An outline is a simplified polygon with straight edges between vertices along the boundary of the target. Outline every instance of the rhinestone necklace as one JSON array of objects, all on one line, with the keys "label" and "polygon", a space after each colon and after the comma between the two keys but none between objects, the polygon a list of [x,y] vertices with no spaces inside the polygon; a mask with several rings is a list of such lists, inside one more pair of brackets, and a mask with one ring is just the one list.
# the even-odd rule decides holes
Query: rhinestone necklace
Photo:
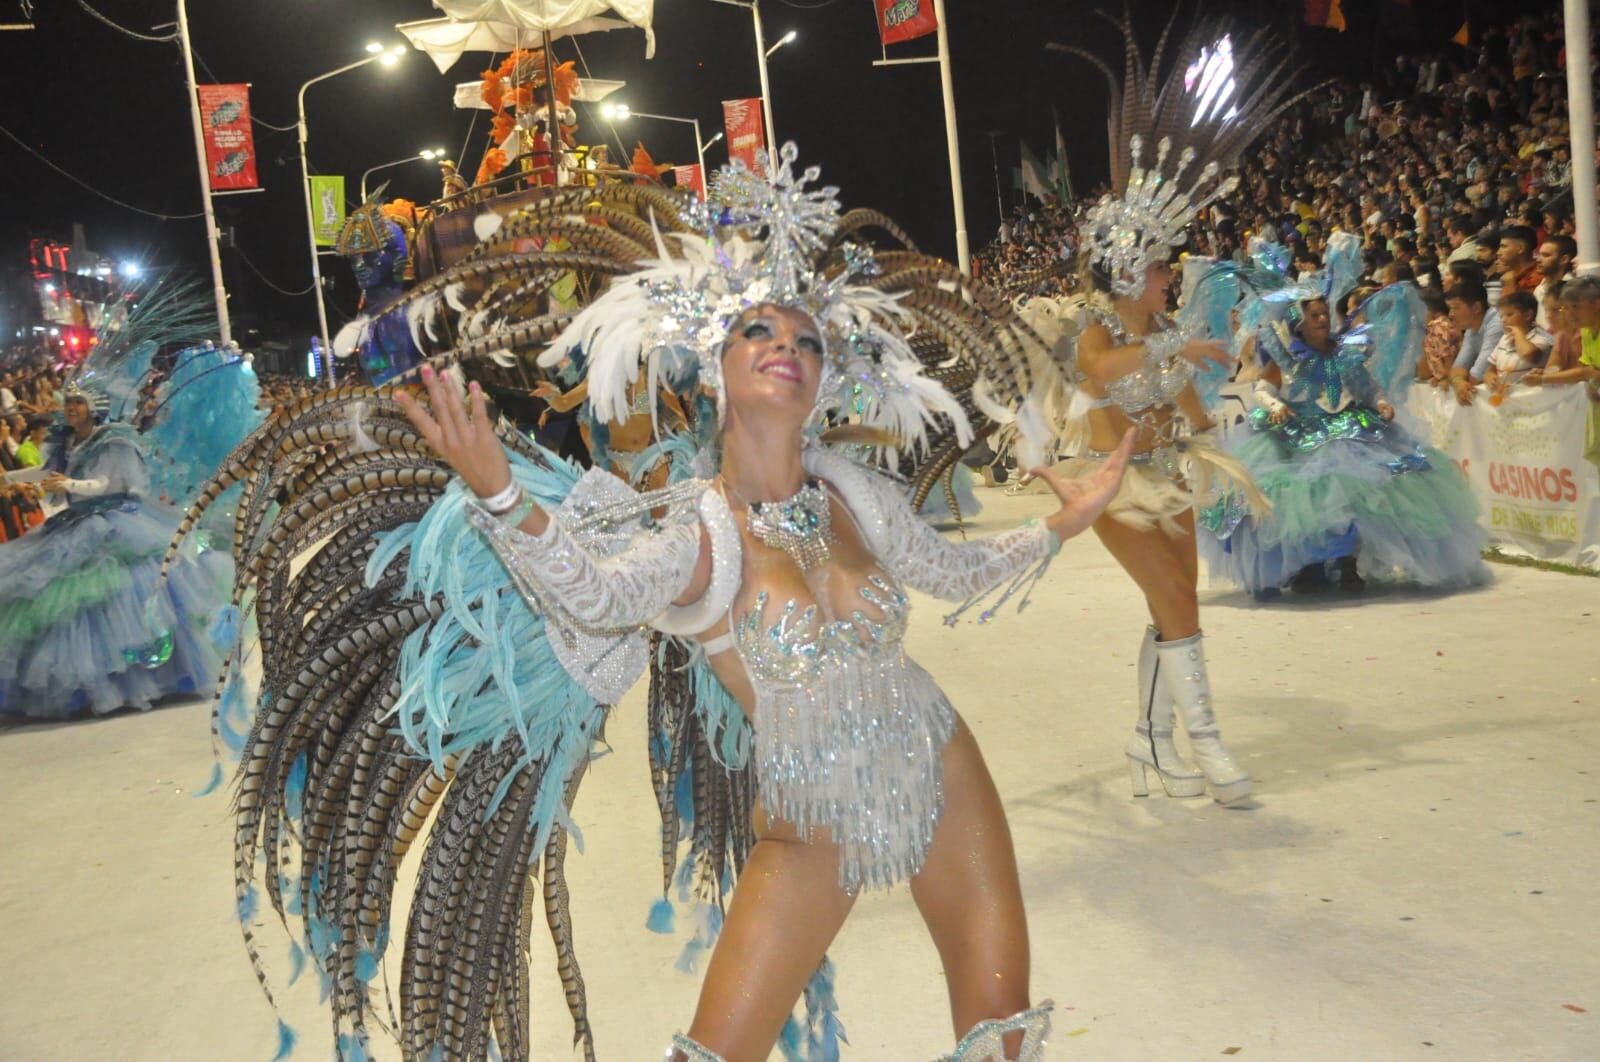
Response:
[{"label": "rhinestone necklace", "polygon": [[826,491],[818,479],[810,478],[789,498],[771,502],[745,501],[725,478],[723,482],[728,492],[747,507],[747,528],[768,547],[781,549],[792,558],[803,574],[824,566],[832,559],[831,547],[834,541],[831,526],[831,509]]}]

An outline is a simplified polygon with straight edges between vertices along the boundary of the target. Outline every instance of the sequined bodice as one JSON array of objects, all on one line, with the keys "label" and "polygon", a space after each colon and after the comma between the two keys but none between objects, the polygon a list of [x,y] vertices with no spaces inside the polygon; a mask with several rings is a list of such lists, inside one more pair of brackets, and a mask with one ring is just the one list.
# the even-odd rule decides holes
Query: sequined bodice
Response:
[{"label": "sequined bodice", "polygon": [[[1096,409],[1115,405],[1130,416],[1152,408],[1174,404],[1193,378],[1193,366],[1179,358],[1165,358],[1156,365],[1142,364],[1131,372],[1104,384],[1105,397],[1094,404]],[[1154,336],[1165,336],[1172,330],[1166,329],[1151,336],[1136,336],[1127,329],[1117,314],[1093,307],[1089,312],[1092,319],[1108,329],[1116,346],[1124,346],[1143,341],[1150,345]]]},{"label": "sequined bodice", "polygon": [[775,622],[767,622],[768,592],[759,592],[749,613],[733,625],[734,643],[754,684],[773,686],[797,686],[812,680],[826,669],[848,668],[860,661],[875,661],[899,657],[908,619],[909,600],[903,591],[883,576],[874,573],[858,591],[860,599],[877,610],[880,618],[873,618],[860,608],[852,611],[848,620],[821,620],[818,606],[791,599],[779,610]]}]

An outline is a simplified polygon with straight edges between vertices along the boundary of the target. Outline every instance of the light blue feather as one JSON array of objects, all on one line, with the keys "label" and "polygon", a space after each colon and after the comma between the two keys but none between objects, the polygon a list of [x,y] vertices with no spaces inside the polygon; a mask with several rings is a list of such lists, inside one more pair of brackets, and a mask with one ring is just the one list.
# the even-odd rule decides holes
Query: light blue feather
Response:
[{"label": "light blue feather", "polygon": [[[535,851],[542,848],[555,824],[568,829],[575,844],[582,842],[565,808],[565,784],[575,768],[590,755],[592,738],[599,730],[604,712],[563,669],[550,645],[544,620],[512,586],[500,561],[466,516],[467,490],[456,480],[418,522],[387,535],[369,563],[367,579],[374,583],[387,567],[404,559],[406,592],[444,599],[445,612],[431,624],[412,633],[402,646],[398,675],[401,693],[392,712],[409,749],[441,766],[448,757],[490,747],[514,735],[522,741],[523,757],[494,795],[486,814],[493,814],[520,769],[539,760],[545,768],[534,797],[530,824],[536,831]],[[519,484],[546,509],[556,508],[579,478],[577,468],[546,452],[547,468],[513,455],[513,474]]]},{"label": "light blue feather", "polygon": [[196,798],[208,796],[213,793],[221,786],[223,779],[223,771],[220,764],[214,763],[205,785],[201,788],[192,792],[191,796]]},{"label": "light blue feather", "polygon": [[277,1023],[277,1048],[271,1062],[283,1062],[294,1052],[297,1039],[297,1033],[280,1018]]},{"label": "light blue feather", "polygon": [[669,935],[674,932],[675,914],[674,906],[669,899],[663,897],[656,900],[652,905],[645,925],[650,932],[658,934]]},{"label": "light blue feather", "polygon": [[298,941],[292,941],[290,952],[290,973],[286,984],[293,985],[303,973],[306,961],[306,954],[304,949]]},{"label": "light blue feather", "polygon": [[1413,376],[1422,353],[1426,335],[1428,311],[1415,284],[1408,281],[1385,286],[1365,301],[1356,314],[1367,325],[1372,344],[1372,353],[1367,363],[1368,370],[1384,394],[1390,396],[1402,395]]}]

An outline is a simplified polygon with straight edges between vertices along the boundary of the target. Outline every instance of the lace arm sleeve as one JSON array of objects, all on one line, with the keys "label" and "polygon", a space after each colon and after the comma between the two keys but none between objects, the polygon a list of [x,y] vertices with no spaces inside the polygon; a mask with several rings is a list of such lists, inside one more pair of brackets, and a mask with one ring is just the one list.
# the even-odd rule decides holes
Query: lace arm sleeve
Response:
[{"label": "lace arm sleeve", "polygon": [[1042,522],[1033,520],[1009,531],[981,540],[959,543],[946,539],[914,513],[906,499],[890,488],[877,491],[884,522],[886,553],[880,558],[895,577],[912,588],[949,601],[967,602],[1023,575],[1036,566],[1051,559],[1061,546],[1058,539]]},{"label": "lace arm sleeve", "polygon": [[690,585],[701,546],[699,524],[692,522],[640,533],[615,554],[604,558],[592,555],[562,526],[561,516],[553,514],[545,531],[535,537],[508,526],[476,506],[470,506],[470,519],[483,532],[521,591],[536,609],[544,610],[540,597],[548,594],[561,609],[580,622],[599,629],[618,629],[643,625],[661,614]]}]

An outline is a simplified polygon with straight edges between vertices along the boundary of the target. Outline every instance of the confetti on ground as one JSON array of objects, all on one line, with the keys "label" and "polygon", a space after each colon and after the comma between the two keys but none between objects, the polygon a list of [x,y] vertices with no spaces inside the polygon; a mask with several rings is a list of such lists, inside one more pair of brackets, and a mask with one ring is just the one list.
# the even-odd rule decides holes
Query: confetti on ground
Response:
[{"label": "confetti on ground", "polygon": [[1081,1027],[1068,1032],[1065,1035],[1069,1037],[1077,1037],[1085,1034],[1090,1030],[1086,1027]]},{"label": "confetti on ground", "polygon": [[1224,1055],[1233,1055],[1242,1051],[1242,1047],[1236,1046],[1231,1046],[1220,1052]]},{"label": "confetti on ground", "polygon": [[1516,831],[1510,831],[1503,833],[1503,837],[1517,837],[1523,835],[1523,831],[1518,830]]},{"label": "confetti on ground", "polygon": [[1573,1004],[1568,1003],[1563,1005],[1564,1009],[1580,1014],[1587,1013],[1586,1008]]}]

